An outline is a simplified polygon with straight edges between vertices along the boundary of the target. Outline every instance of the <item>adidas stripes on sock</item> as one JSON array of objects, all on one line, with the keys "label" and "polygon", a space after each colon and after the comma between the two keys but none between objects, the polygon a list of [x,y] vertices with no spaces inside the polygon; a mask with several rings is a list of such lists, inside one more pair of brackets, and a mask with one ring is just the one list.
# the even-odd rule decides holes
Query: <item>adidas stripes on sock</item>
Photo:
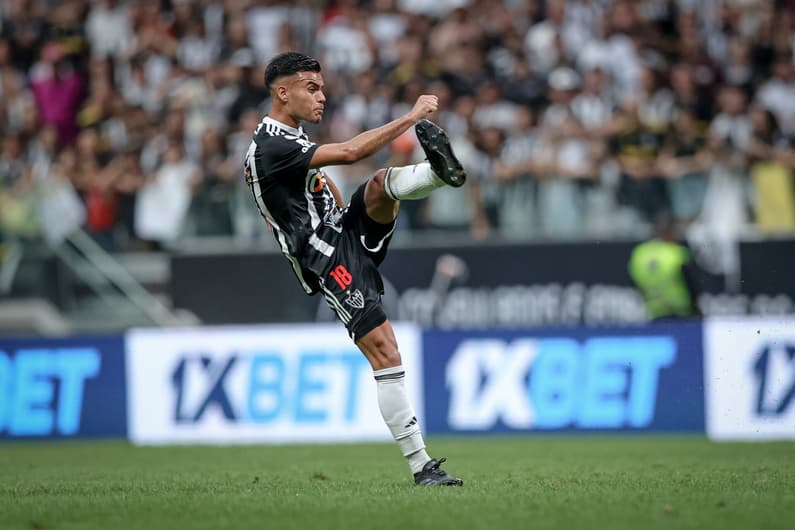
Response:
[{"label": "adidas stripes on sock", "polygon": [[413,409],[408,399],[405,387],[405,373],[402,365],[374,371],[377,387],[378,404],[385,422],[390,430],[402,453],[407,459],[413,473],[419,472],[430,459],[425,449],[424,441]]}]

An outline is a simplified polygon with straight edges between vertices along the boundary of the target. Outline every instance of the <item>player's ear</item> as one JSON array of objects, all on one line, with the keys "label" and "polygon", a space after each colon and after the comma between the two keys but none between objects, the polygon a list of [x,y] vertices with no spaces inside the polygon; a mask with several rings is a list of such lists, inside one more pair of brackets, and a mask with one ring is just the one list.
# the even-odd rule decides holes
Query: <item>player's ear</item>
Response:
[{"label": "player's ear", "polygon": [[288,89],[286,86],[282,85],[277,85],[276,90],[276,96],[281,102],[286,104],[288,100]]}]

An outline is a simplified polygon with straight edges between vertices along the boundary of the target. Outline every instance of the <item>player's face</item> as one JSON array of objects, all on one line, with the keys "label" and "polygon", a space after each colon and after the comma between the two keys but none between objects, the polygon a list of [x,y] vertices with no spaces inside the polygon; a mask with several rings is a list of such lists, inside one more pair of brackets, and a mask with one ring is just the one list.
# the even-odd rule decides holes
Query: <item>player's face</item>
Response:
[{"label": "player's face", "polygon": [[323,79],[321,74],[316,72],[300,72],[295,75],[289,89],[289,98],[288,102],[290,114],[298,120],[313,123],[319,123],[323,115],[326,99],[323,91],[324,87]]}]

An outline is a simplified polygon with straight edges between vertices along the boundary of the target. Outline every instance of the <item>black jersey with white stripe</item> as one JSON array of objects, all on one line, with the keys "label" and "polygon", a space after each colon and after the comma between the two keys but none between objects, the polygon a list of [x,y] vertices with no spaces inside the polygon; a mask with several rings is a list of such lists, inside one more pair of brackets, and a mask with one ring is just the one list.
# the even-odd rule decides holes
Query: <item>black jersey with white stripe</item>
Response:
[{"label": "black jersey with white stripe", "polygon": [[307,245],[322,248],[325,244],[315,233],[320,226],[331,217],[338,218],[340,211],[321,171],[309,168],[310,161],[318,146],[310,140],[302,128],[296,129],[266,116],[256,130],[246,156],[245,165],[246,177],[260,212],[269,223],[284,255],[291,261],[294,270],[307,293],[315,293],[317,288],[300,265],[299,260]]}]

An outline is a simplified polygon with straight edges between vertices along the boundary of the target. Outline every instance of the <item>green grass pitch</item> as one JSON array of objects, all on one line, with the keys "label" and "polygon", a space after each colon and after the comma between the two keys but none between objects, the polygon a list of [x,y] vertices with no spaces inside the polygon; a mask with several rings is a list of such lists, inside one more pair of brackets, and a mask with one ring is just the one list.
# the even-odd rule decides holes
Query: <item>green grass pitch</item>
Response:
[{"label": "green grass pitch", "polygon": [[0,530],[15,529],[215,529],[446,529],[674,529],[795,529],[795,443],[717,444],[696,437],[517,437],[435,438],[428,444],[433,455],[449,457],[445,468],[465,479],[464,488],[414,488],[404,461],[393,444],[199,447],[134,447],[122,442],[92,442],[0,444]]}]

